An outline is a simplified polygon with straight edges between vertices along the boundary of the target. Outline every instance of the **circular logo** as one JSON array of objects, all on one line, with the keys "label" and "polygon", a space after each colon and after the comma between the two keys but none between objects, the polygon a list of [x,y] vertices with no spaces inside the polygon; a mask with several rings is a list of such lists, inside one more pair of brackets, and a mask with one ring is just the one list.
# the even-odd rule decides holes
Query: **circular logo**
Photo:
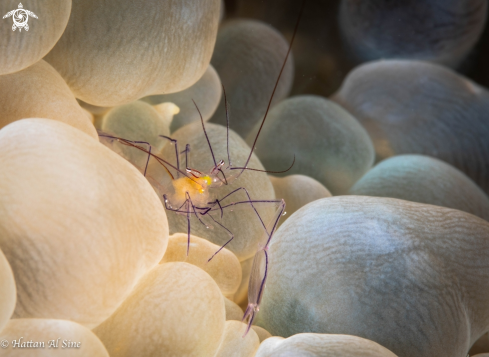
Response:
[{"label": "circular logo", "polygon": [[27,23],[28,21],[28,15],[25,9],[16,9],[13,15],[13,21],[16,26],[20,28],[24,27]]},{"label": "circular logo", "polygon": [[2,340],[0,343],[0,347],[4,349],[5,349],[9,346],[9,342],[6,340]]}]

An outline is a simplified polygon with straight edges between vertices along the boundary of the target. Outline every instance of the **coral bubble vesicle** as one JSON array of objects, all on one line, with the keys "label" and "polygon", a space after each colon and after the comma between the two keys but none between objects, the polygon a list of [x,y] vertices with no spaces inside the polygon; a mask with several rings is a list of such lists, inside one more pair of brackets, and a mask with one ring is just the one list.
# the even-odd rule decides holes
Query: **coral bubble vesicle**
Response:
[{"label": "coral bubble vesicle", "polygon": [[471,345],[485,332],[489,322],[489,306],[483,296],[489,287],[489,270],[487,262],[489,251],[489,223],[479,217],[457,210],[396,199],[359,196],[341,196],[321,199],[304,206],[286,220],[278,230],[270,247],[270,255],[274,258],[257,323],[274,335],[286,337],[305,332],[354,335],[374,341],[402,357],[428,357],[435,356],[458,357],[466,355]]},{"label": "coral bubble vesicle", "polygon": [[344,41],[358,59],[364,61],[384,58],[415,59],[430,61],[446,65],[455,66],[460,63],[476,43],[484,28],[487,14],[487,1],[483,0],[410,0],[400,1],[378,0],[342,0],[340,8],[339,21]]},{"label": "coral bubble vesicle", "polygon": [[101,144],[69,125],[48,119],[24,119],[13,123],[0,130],[0,247],[12,268],[17,288],[17,301],[14,318],[47,318],[73,320],[88,327],[94,327],[106,319],[119,306],[141,276],[161,260],[168,242],[168,226],[165,212],[156,194],[145,178],[131,165]]},{"label": "coral bubble vesicle", "polygon": [[63,35],[46,59],[65,79],[77,98],[97,106],[113,106],[127,103],[148,95],[177,92],[185,89],[195,83],[204,73],[209,64],[215,42],[219,17],[220,0],[192,1],[153,0],[144,2],[111,0],[101,2],[97,0],[74,0],[69,23]]},{"label": "coral bubble vesicle", "polygon": [[89,118],[77,102],[73,94],[63,79],[55,69],[42,59],[31,66],[15,73],[0,76],[0,128],[14,121],[26,118],[43,118],[61,121],[78,129],[97,139],[97,133]]},{"label": "coral bubble vesicle", "polygon": [[161,264],[147,273],[139,282],[130,295],[111,317],[94,329],[95,334],[102,340],[109,352],[111,357],[137,356],[141,357],[164,356],[214,356],[218,349],[226,326],[224,301],[218,286],[210,276],[201,269],[193,265],[181,262],[174,262]]},{"label": "coral bubble vesicle", "polygon": [[356,117],[366,129],[373,141],[378,160],[401,154],[419,154],[431,156],[442,160],[458,168],[478,184],[485,192],[489,194],[489,166],[486,161],[489,154],[489,130],[487,115],[489,108],[489,92],[475,83],[445,67],[427,62],[402,60],[387,60],[368,63],[355,68],[348,76],[333,98]]},{"label": "coral bubble vesicle", "polygon": [[23,6],[19,0],[2,0],[0,3],[0,16],[3,17],[0,21],[0,75],[12,73],[19,71],[32,65],[42,59],[55,45],[60,38],[68,23],[72,6],[72,0],[66,0],[26,1]]},{"label": "coral bubble vesicle", "polygon": [[3,329],[12,315],[15,307],[16,301],[16,288],[13,273],[11,268],[7,260],[0,249],[0,292],[1,290],[0,299],[0,331]]},{"label": "coral bubble vesicle", "polygon": [[[328,188],[334,195],[346,193],[349,188],[372,166],[374,159],[374,149],[368,134],[358,121],[345,110],[335,103],[319,96],[304,95],[288,98],[272,108],[255,150],[256,154],[267,170],[278,170],[289,167],[295,156],[295,162],[291,169],[280,176],[298,174],[310,176]],[[247,137],[248,144],[252,145],[254,138],[253,134]]]},{"label": "coral bubble vesicle", "polygon": [[[212,64],[216,70],[226,90],[230,108],[233,114],[230,127],[243,138],[252,133],[256,136],[256,131],[253,132],[254,126],[262,119],[288,49],[288,43],[280,33],[269,25],[258,21],[246,20],[241,19],[228,22],[222,25],[217,36],[216,47],[212,57]],[[273,103],[277,103],[288,95],[291,90],[294,72],[293,58],[290,54],[277,87]],[[223,99],[211,121],[219,124],[226,125],[225,109]]]},{"label": "coral bubble vesicle", "polygon": [[431,157],[419,155],[398,155],[382,161],[367,173],[349,190],[349,194],[379,197],[391,197],[416,202],[436,205],[461,210],[489,220],[489,197],[474,182],[463,173],[450,165],[444,162]]},{"label": "coral bubble vesicle", "polygon": [[92,331],[85,327],[72,321],[62,320],[56,319],[22,318],[10,320],[5,328],[0,333],[0,339],[3,343],[8,340],[9,346],[2,345],[2,356],[11,357],[49,357],[53,356],[70,357],[110,357],[102,342],[98,338]]},{"label": "coral bubble vesicle", "polygon": [[[434,357],[489,357],[489,90],[483,86],[489,54],[488,0],[22,0],[0,0],[0,161],[0,356],[25,357]],[[64,340],[76,345],[64,349]]]},{"label": "coral bubble vesicle", "polygon": [[279,337],[275,337],[268,339],[263,343],[260,346],[255,357],[271,357],[294,356],[321,357],[398,357],[391,352],[377,343],[359,337],[339,334],[324,334],[302,333],[290,337],[286,339]]}]

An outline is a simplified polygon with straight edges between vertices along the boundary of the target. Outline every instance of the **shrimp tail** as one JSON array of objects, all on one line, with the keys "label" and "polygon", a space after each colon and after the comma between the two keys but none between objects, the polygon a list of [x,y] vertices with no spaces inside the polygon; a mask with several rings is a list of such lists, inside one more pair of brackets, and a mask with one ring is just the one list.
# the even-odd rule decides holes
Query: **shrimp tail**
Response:
[{"label": "shrimp tail", "polygon": [[245,338],[251,328],[253,322],[255,317],[255,304],[251,303],[249,303],[247,308],[242,319],[242,322],[245,322],[247,325],[246,331],[242,337]]}]

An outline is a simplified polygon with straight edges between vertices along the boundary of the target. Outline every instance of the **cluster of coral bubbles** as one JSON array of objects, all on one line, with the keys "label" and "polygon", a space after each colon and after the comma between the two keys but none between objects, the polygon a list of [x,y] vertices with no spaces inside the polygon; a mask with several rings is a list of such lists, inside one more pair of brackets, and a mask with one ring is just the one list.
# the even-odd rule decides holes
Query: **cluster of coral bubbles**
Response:
[{"label": "cluster of coral bubbles", "polygon": [[360,357],[489,357],[489,92],[483,77],[489,34],[486,29],[487,0],[352,0],[306,1],[295,31],[302,1],[218,0],[24,0],[2,0],[0,30],[0,356],[151,357],[155,356],[250,357],[311,356]]}]

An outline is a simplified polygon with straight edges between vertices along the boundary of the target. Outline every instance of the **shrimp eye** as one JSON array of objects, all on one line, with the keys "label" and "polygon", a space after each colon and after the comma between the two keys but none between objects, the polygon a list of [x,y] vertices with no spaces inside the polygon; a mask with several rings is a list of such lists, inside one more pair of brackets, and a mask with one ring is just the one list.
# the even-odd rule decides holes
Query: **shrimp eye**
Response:
[{"label": "shrimp eye", "polygon": [[212,181],[211,177],[210,177],[206,175],[207,176],[202,177],[202,179],[206,182],[208,186],[211,185]]}]

